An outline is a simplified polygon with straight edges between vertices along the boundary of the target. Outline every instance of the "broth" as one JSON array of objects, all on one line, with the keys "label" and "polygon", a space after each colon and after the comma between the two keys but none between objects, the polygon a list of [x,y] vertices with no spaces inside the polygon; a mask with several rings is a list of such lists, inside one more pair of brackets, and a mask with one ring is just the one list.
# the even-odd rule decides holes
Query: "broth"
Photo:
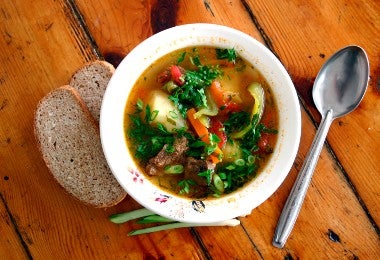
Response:
[{"label": "broth", "polygon": [[237,56],[233,49],[222,50],[204,46],[198,46],[169,53],[149,66],[134,84],[126,105],[124,122],[127,144],[141,170],[154,184],[171,193],[193,198],[218,197],[237,190],[255,177],[268,160],[277,139],[278,115],[277,106],[267,82],[258,70],[245,60]]}]

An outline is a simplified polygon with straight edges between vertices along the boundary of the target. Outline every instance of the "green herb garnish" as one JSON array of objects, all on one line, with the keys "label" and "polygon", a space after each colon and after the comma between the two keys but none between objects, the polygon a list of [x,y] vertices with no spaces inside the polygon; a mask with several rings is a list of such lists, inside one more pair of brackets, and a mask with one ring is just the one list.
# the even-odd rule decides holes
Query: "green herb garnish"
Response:
[{"label": "green herb garnish", "polygon": [[[135,114],[129,115],[131,122],[130,128],[129,128],[127,133],[129,137],[132,141],[135,146],[136,150],[135,154],[137,158],[143,160],[141,161],[146,161],[154,156],[162,149],[165,144],[172,146],[174,142],[174,135],[167,131],[167,130],[162,124],[158,124],[156,128],[149,123],[158,115],[154,112],[156,111],[151,112],[148,104],[145,108],[145,114],[144,121],[141,117],[141,110],[137,110]],[[137,105],[139,108],[143,105],[141,103]]]},{"label": "green herb garnish", "polygon": [[199,176],[206,178],[207,184],[210,185],[211,183],[212,176],[213,172],[213,170],[209,169],[206,170],[198,173],[198,177]]},{"label": "green herb garnish", "polygon": [[216,51],[216,55],[218,59],[227,59],[229,61],[234,63],[236,61],[237,57],[237,55],[235,49],[231,48],[232,49],[218,49],[217,47]]},{"label": "green herb garnish", "polygon": [[187,179],[185,179],[181,181],[178,184],[178,186],[182,189],[178,192],[181,194],[189,194],[191,190],[192,185],[193,186],[196,186],[197,185],[195,181],[193,180]]},{"label": "green herb garnish", "polygon": [[[189,57],[190,61],[198,68],[195,70],[187,70],[184,75],[184,84],[180,87],[175,88],[171,88],[169,99],[172,100],[182,115],[182,116],[186,118],[186,112],[189,108],[194,107],[198,108],[207,107],[207,98],[205,92],[206,88],[211,85],[212,81],[222,74],[222,71],[216,66],[210,66],[202,65],[199,56],[195,56]],[[182,60],[181,56],[179,59]]]}]

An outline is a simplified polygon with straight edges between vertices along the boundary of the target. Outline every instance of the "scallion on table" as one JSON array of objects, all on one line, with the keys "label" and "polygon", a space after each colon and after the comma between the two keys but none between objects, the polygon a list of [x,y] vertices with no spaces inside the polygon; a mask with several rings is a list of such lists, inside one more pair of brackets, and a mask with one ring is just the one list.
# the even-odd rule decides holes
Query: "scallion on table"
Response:
[{"label": "scallion on table", "polygon": [[136,223],[140,224],[161,223],[169,223],[167,224],[140,229],[134,230],[128,233],[129,236],[139,235],[144,234],[166,230],[189,227],[212,226],[235,226],[240,224],[240,221],[237,219],[233,219],[212,223],[194,223],[178,222],[164,217],[156,214],[148,209],[143,208],[141,209],[135,210],[128,212],[111,215],[109,218],[112,223],[120,224],[136,219],[141,219]]}]

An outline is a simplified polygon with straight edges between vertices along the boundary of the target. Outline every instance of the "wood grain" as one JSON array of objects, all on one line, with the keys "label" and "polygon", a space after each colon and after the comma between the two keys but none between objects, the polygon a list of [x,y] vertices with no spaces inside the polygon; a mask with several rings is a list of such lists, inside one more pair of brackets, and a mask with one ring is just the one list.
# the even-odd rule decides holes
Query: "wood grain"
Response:
[{"label": "wood grain", "polygon": [[[379,218],[380,158],[377,151],[380,143],[379,125],[379,51],[380,5],[375,1],[354,0],[336,1],[299,0],[290,2],[237,0],[220,1],[210,0],[179,1],[175,0],[131,0],[127,1],[61,0],[49,1],[4,1],[0,3],[0,130],[0,212],[4,221],[0,225],[2,236],[0,240],[0,258],[5,259],[89,259],[316,259],[380,259]],[[129,197],[115,207],[104,209],[95,209],[84,205],[67,194],[55,181],[46,168],[37,149],[33,134],[33,115],[38,101],[49,91],[67,83],[72,73],[88,61],[103,57],[115,65],[142,40],[159,31],[176,25],[197,22],[205,22],[225,25],[241,30],[262,42],[274,52],[289,71],[305,108],[302,112],[302,139],[295,163],[283,185],[271,197],[248,216],[241,218],[242,225],[235,227],[204,227],[174,230],[128,238],[127,233],[141,226],[133,222],[121,225],[112,224],[108,219],[109,215],[142,207]],[[363,102],[355,112],[334,122],[328,137],[329,146],[324,148],[302,210],[293,232],[284,249],[276,249],[271,244],[274,229],[283,206],[313,138],[320,117],[310,99],[310,90],[316,74],[323,63],[333,52],[348,44],[359,44],[367,50],[371,65],[371,82]]]},{"label": "wood grain", "polygon": [[[29,252],[25,246],[22,239],[19,234],[17,228],[15,221],[12,215],[11,216],[4,197],[0,193],[0,215],[2,220],[0,223],[0,229],[3,235],[0,238],[0,259],[21,259],[29,257]],[[9,180],[7,176],[4,181]]]},{"label": "wood grain", "polygon": [[[121,1],[117,2],[109,1],[79,0],[75,3],[79,9],[84,21],[97,45],[101,53],[106,60],[117,66],[121,59],[135,47],[139,43],[153,34],[165,29],[178,25],[190,23],[205,23],[224,24],[243,31],[261,41],[261,36],[255,26],[252,22],[251,18],[240,1],[185,1],[179,2],[175,0],[164,1],[160,0],[138,1]],[[229,15],[217,15],[221,13],[229,13]]]},{"label": "wood grain", "polygon": [[[266,202],[254,210],[252,214],[243,219],[243,225],[257,245],[265,259],[279,258],[280,254],[289,255],[294,259],[306,259],[313,258],[313,254],[323,258],[338,259],[344,255],[349,259],[361,258],[370,259],[378,254],[379,242],[378,237],[359,202],[345,179],[342,172],[326,149],[322,151],[319,164],[310,186],[298,219],[286,245],[283,250],[274,250],[265,246],[271,242],[275,227],[283,206],[298,173],[309,145],[302,145],[299,150],[298,157],[288,177],[279,190]],[[312,122],[304,111],[301,116],[303,121],[301,143],[306,144],[311,144],[314,135]],[[329,229],[340,238],[340,242],[334,242],[329,236]],[[366,248],[360,245],[366,240]],[[372,230],[369,232],[361,232],[364,230]]]},{"label": "wood grain", "polygon": [[[294,1],[290,3],[274,1],[246,1],[249,6],[258,16],[258,21],[272,41],[274,50],[278,55],[291,75],[298,92],[301,96],[307,108],[312,114],[315,120],[319,121],[320,117],[312,101],[311,94],[312,84],[322,64],[337,50],[347,45],[360,45],[366,50],[370,63],[370,81],[368,89],[362,102],[358,108],[350,114],[333,122],[330,132],[327,138],[333,152],[337,158],[346,176],[358,192],[358,196],[363,202],[369,213],[376,223],[380,223],[380,180],[378,176],[380,169],[380,156],[377,156],[380,139],[379,113],[372,113],[380,109],[380,101],[378,85],[379,77],[380,52],[378,47],[380,43],[380,5],[375,1],[323,1]],[[264,12],[268,15],[258,15]]]}]

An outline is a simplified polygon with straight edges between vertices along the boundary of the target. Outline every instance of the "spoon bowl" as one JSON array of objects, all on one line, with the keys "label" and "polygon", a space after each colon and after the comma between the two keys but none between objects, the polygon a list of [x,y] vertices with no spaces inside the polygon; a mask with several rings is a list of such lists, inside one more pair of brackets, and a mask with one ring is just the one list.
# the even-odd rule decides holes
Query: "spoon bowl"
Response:
[{"label": "spoon bowl", "polygon": [[354,110],[360,103],[365,93],[367,87],[369,76],[369,65],[368,58],[364,50],[358,46],[347,46],[334,54],[322,67],[316,78],[313,88],[313,98],[316,106],[322,116],[322,120],[307,156],[283,209],[277,225],[272,243],[275,247],[282,248],[291,232],[298,216],[315,168],[318,159],[330,126],[333,120],[338,117],[345,115]]},{"label": "spoon bowl", "polygon": [[314,85],[312,93],[315,104],[320,113],[323,115],[331,108],[333,112],[333,118],[344,116],[355,109],[361,101],[364,95],[368,81],[369,70],[368,59],[363,49],[357,46],[348,46],[335,53],[323,66],[317,76]]}]

